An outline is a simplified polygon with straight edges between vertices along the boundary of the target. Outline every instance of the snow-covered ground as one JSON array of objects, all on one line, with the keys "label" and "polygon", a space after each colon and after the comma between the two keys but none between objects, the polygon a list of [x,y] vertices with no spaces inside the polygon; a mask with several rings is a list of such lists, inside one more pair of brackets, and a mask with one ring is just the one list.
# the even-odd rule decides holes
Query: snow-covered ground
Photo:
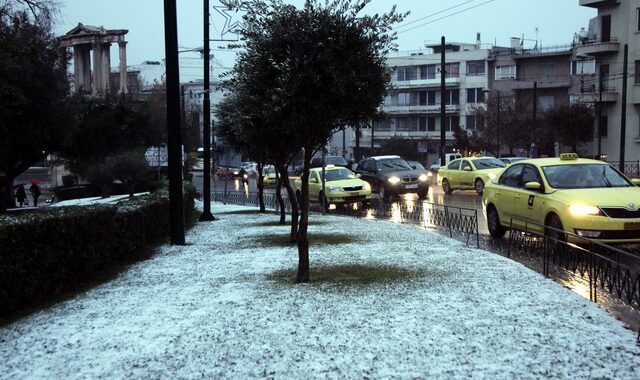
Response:
[{"label": "snow-covered ground", "polygon": [[[61,201],[51,204],[50,207],[82,206],[94,205],[105,204],[115,204],[123,200],[129,199],[129,194],[123,194],[121,195],[113,195],[105,198],[101,197],[90,197],[73,199]],[[136,197],[149,194],[149,192],[142,192],[140,193],[133,193]]]},{"label": "snow-covered ground", "polygon": [[[238,212],[252,208],[214,204],[212,210],[218,221],[199,224],[187,234],[188,246],[163,246],[153,258],[136,264],[110,282],[0,329],[0,378],[255,378],[487,378],[491,379],[538,378],[586,378],[639,379],[640,348],[635,344],[635,334],[598,306],[517,263],[437,234],[404,225],[313,214],[310,231],[312,279],[315,268],[356,264],[376,268],[395,268],[411,274],[408,278],[357,285],[321,281],[303,285],[283,282],[271,276],[276,272],[297,267],[296,247],[281,248],[264,242],[265,236],[286,235],[289,227],[268,225],[277,216]],[[313,238],[322,234],[351,236],[352,242],[319,245]]]}]

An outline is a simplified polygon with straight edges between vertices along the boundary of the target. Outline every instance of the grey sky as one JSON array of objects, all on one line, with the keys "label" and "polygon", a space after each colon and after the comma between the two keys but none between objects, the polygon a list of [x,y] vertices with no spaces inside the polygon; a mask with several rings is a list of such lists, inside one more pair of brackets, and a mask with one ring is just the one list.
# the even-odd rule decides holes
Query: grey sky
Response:
[{"label": "grey sky", "polygon": [[[596,15],[596,9],[578,6],[579,0],[460,0],[438,1],[432,0],[374,0],[366,8],[367,13],[379,13],[388,11],[395,2],[399,10],[412,12],[398,29],[400,31],[415,27],[415,29],[399,33],[398,40],[400,50],[416,50],[428,43],[440,42],[440,36],[445,36],[447,41],[464,42],[474,42],[476,33],[480,31],[482,42],[508,46],[510,37],[525,37],[525,46],[531,47],[535,44],[536,32],[542,46],[569,44],[575,32],[588,25],[588,20]],[[164,58],[163,21],[163,0],[62,0],[61,16],[56,27],[57,34],[63,34],[81,22],[85,24],[100,26],[110,29],[128,29],[128,64],[138,64],[146,60],[160,60]],[[202,46],[202,0],[178,0],[179,46],[187,48]],[[215,51],[214,71],[222,71],[233,64],[235,53],[228,51]],[[212,11],[211,38],[218,38],[224,19]],[[406,26],[401,26],[429,15],[433,16]],[[304,0],[290,0],[295,4],[302,4]],[[215,48],[223,43],[212,42],[211,47]],[[212,6],[218,4],[216,0],[210,0]],[[193,64],[198,65],[198,60],[194,58]],[[118,62],[112,62],[112,66],[116,66]]]}]

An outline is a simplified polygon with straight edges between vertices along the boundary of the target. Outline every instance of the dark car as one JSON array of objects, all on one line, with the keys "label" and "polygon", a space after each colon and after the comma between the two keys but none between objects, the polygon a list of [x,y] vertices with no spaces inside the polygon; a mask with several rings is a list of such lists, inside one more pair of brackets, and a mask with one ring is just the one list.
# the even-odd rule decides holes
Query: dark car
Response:
[{"label": "dark car", "polygon": [[431,185],[434,177],[433,178],[433,173],[425,168],[419,161],[407,160],[407,162],[411,167],[413,169],[419,171],[424,174],[427,175],[429,184]]},{"label": "dark car", "polygon": [[416,193],[421,200],[427,197],[429,188],[429,176],[426,171],[413,169],[405,160],[398,156],[390,156],[375,156],[367,158],[359,162],[356,172],[372,186],[373,191],[378,193],[382,199],[388,199],[392,196],[409,193]]},{"label": "dark car", "polygon": [[[325,166],[331,165],[344,167],[348,167],[348,163],[343,157],[339,156],[325,156]],[[320,157],[316,157],[311,159],[310,166],[311,168],[320,167],[322,166],[322,158]]]}]

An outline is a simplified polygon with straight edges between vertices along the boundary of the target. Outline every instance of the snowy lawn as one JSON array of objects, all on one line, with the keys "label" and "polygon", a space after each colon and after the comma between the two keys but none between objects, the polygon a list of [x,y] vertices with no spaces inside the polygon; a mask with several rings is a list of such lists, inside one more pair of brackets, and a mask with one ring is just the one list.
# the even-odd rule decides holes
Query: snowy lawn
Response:
[{"label": "snowy lawn", "polygon": [[260,377],[287,378],[592,378],[639,379],[640,350],[635,343],[635,334],[598,306],[513,261],[413,227],[389,223],[312,214],[310,228],[312,284],[293,285],[297,256],[296,246],[280,246],[290,228],[273,224],[278,216],[257,214],[254,208],[214,204],[211,210],[221,220],[197,225],[187,236],[188,246],[162,246],[155,257],[135,265],[110,282],[0,329],[0,378],[243,378]]}]

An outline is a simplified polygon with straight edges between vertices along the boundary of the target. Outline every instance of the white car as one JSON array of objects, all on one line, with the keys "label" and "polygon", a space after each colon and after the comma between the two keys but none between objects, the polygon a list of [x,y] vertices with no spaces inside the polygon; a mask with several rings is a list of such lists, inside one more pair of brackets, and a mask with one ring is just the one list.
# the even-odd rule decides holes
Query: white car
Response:
[{"label": "white car", "polygon": [[240,166],[240,170],[244,170],[249,176],[256,176],[258,173],[257,168],[257,164],[254,162],[242,162]]}]

